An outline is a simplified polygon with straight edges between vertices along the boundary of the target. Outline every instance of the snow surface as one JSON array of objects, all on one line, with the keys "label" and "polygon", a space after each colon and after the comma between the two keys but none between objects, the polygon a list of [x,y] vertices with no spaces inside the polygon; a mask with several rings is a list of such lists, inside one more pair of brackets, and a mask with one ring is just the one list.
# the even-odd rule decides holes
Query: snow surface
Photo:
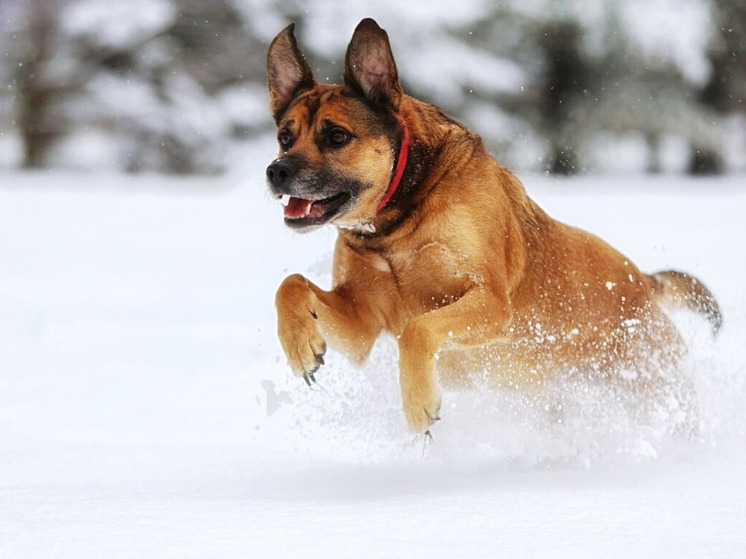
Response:
[{"label": "snow surface", "polygon": [[672,267],[695,273],[711,287],[723,304],[726,326],[714,342],[702,322],[688,316],[677,317],[690,344],[689,368],[699,389],[702,424],[699,441],[683,440],[665,432],[666,417],[642,423],[602,392],[563,393],[569,412],[560,423],[540,405],[510,393],[447,392],[430,448],[406,433],[397,390],[395,343],[384,337],[362,371],[332,352],[318,377],[323,388],[311,390],[287,371],[275,335],[273,292],[286,274],[299,271],[328,287],[333,229],[301,236],[283,228],[280,207],[266,195],[262,171],[275,153],[271,142],[256,142],[243,151],[243,169],[221,179],[171,179],[62,172],[5,175],[0,186],[0,557],[429,557],[743,557],[746,549],[746,385],[746,296],[742,288],[746,259],[744,248],[745,176],[696,181],[679,177],[589,177],[571,180],[525,177],[528,191],[554,216],[598,233],[650,271]]}]

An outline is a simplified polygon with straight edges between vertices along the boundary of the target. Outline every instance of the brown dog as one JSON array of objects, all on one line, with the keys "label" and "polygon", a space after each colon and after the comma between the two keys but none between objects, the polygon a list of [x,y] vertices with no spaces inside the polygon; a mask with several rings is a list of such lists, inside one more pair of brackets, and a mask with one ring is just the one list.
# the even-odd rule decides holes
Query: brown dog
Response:
[{"label": "brown dog", "polygon": [[441,401],[439,384],[464,385],[471,373],[487,371],[496,386],[539,386],[560,371],[579,370],[639,388],[669,382],[685,349],[679,335],[659,304],[687,307],[706,315],[717,331],[722,319],[713,295],[695,278],[675,271],[645,276],[633,263],[597,237],[550,219],[526,194],[520,182],[486,153],[480,138],[434,106],[403,95],[386,32],[368,18],[356,28],[346,54],[343,86],[317,84],[295,41],[292,24],[274,39],[267,54],[271,110],[279,131],[280,156],[266,169],[271,194],[283,199],[286,225],[304,231],[330,222],[338,228],[331,292],[322,290],[299,274],[288,277],[277,291],[278,334],[292,370],[311,384],[329,342],[356,362],[363,363],[382,330],[398,337],[401,393],[407,422],[412,430],[424,433],[437,417]]}]

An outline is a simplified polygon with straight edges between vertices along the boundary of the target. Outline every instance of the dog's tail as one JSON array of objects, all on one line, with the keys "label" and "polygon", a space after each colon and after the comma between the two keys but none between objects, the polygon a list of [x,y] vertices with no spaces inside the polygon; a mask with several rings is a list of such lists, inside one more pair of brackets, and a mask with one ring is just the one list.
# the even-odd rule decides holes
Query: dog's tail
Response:
[{"label": "dog's tail", "polygon": [[715,335],[720,329],[723,322],[722,312],[718,303],[711,291],[698,279],[688,274],[682,272],[669,270],[656,273],[650,276],[653,280],[653,291],[654,299],[662,306],[668,308],[681,308],[694,311],[705,316],[710,323]]}]

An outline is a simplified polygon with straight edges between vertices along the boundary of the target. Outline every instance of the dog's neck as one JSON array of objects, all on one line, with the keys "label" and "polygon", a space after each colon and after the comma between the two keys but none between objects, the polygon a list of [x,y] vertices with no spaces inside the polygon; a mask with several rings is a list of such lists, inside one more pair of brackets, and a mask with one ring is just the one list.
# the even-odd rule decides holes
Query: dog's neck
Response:
[{"label": "dog's neck", "polygon": [[393,176],[389,186],[383,197],[376,208],[376,214],[380,213],[386,206],[391,198],[397,190],[405,171],[409,155],[410,137],[409,127],[403,117],[399,116],[399,120],[402,126],[402,140],[396,162]]},{"label": "dog's neck", "polygon": [[[405,142],[403,137],[390,185],[379,203],[374,216],[341,226],[337,225],[340,235],[347,239],[349,244],[373,250],[380,250],[386,246],[388,237],[396,232],[403,234],[417,227],[419,220],[424,217],[419,210],[432,190],[442,183],[450,173],[456,171],[470,160],[472,154],[482,150],[481,139],[461,124],[444,114],[439,108],[405,96],[399,120],[407,137]],[[457,158],[448,147],[456,138],[462,139],[457,145],[471,144],[472,148],[464,159],[464,150],[459,151]]]}]

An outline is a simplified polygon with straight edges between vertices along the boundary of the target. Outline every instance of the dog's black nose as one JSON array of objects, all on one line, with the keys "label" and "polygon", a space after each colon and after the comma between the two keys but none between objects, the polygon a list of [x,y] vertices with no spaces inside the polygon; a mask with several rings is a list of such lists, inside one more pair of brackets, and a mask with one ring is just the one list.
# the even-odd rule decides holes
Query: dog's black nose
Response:
[{"label": "dog's black nose", "polygon": [[289,156],[284,158],[279,158],[274,161],[267,167],[266,174],[270,185],[279,190],[284,186],[290,183],[300,167],[300,162],[296,159]]}]

